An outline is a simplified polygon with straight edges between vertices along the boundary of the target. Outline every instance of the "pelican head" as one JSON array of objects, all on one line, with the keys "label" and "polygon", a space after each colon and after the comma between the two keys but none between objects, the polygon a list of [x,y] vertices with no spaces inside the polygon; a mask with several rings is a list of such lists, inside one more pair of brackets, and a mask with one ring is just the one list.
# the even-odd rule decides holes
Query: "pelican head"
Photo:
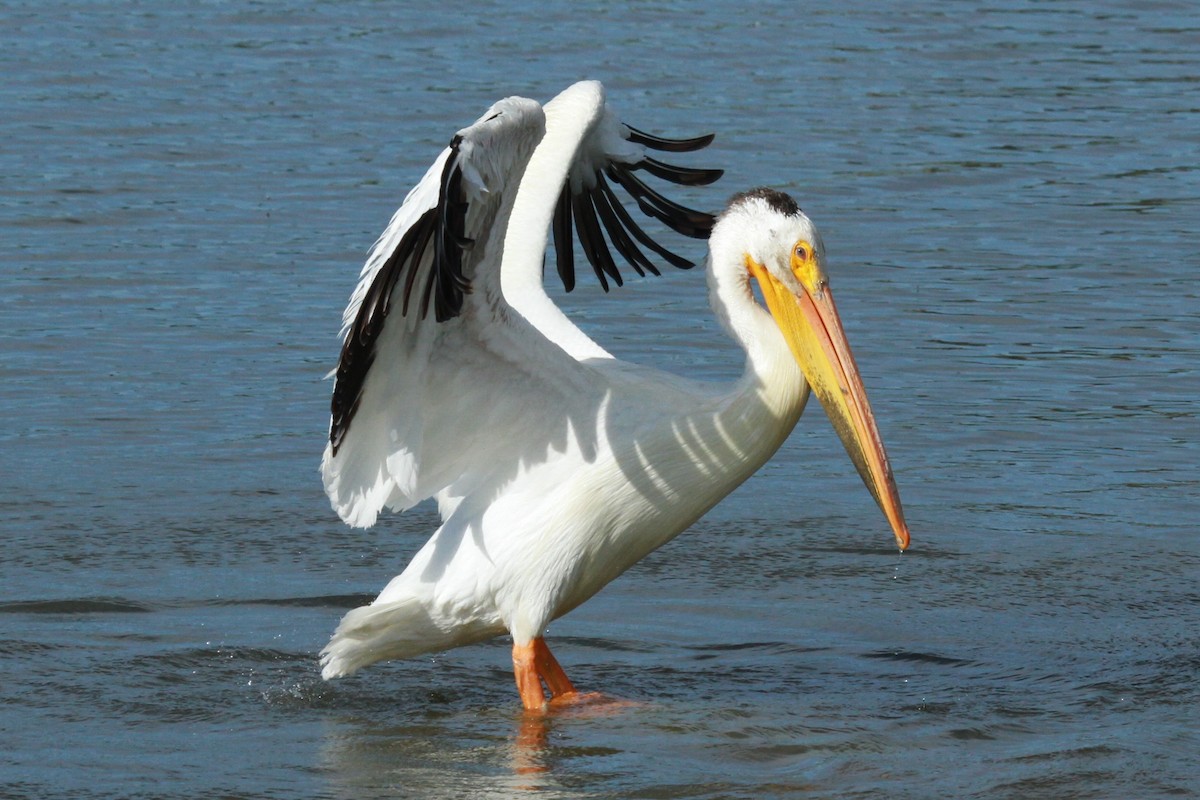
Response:
[{"label": "pelican head", "polygon": [[713,232],[713,240],[724,238],[738,245],[737,256],[725,265],[739,273],[742,283],[756,282],[766,307],[808,384],[824,408],[853,463],[892,527],[897,543],[902,550],[909,545],[909,535],[892,471],[856,364],[849,347],[826,274],[824,245],[815,227],[790,195],[761,187],[733,197]]}]

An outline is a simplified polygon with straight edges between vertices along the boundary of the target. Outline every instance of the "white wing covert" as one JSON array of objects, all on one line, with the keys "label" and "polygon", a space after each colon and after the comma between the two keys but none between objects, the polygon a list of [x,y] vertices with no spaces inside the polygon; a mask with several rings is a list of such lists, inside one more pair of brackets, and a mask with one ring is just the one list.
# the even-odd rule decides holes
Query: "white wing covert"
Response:
[{"label": "white wing covert", "polygon": [[614,192],[614,182],[630,194],[642,211],[684,235],[706,239],[714,217],[674,204],[633,175],[637,169],[678,184],[697,185],[716,181],[721,171],[676,168],[644,155],[647,148],[679,153],[704,147],[712,139],[663,140],[622,125],[606,104],[598,83],[586,82],[571,87],[544,108],[521,97],[500,101],[473,125],[460,131],[409,195],[371,251],[343,318],[343,341],[331,407],[330,437],[321,468],[333,508],[350,525],[371,526],[384,506],[400,511],[437,494],[443,517],[485,482],[502,482],[553,450],[594,448],[596,413],[612,389],[595,367],[580,359],[609,357],[561,314],[541,288],[548,230],[553,229],[558,273],[568,291],[575,285],[574,228],[585,255],[604,289],[623,281],[605,239],[640,275],[660,273],[642,247],[681,269],[694,264],[664,248],[639,227]]}]

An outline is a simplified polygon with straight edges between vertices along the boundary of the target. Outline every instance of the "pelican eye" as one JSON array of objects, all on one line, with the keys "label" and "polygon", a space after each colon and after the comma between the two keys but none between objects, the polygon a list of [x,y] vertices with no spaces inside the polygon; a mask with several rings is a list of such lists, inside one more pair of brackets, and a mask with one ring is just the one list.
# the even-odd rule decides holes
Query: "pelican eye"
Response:
[{"label": "pelican eye", "polygon": [[790,265],[792,273],[798,281],[810,291],[818,291],[824,278],[815,257],[815,251],[810,243],[802,240],[794,245]]}]

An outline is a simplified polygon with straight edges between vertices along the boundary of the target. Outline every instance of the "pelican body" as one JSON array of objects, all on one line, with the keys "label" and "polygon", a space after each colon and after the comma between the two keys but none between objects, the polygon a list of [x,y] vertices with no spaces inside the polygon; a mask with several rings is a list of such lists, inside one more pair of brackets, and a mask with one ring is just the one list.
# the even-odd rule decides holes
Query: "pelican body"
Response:
[{"label": "pelican body", "polygon": [[[542,638],[548,624],[588,599],[630,566],[683,531],[774,455],[799,419],[810,389],[816,393],[903,549],[910,540],[892,473],[829,289],[820,234],[790,196],[763,188],[736,195],[718,218],[677,205],[638,175],[684,185],[706,185],[721,172],[672,166],[649,154],[698,151],[713,137],[677,140],[654,137],[620,122],[596,81],[573,85],[544,106],[516,96],[500,101],[455,136],[401,206],[370,253],[346,312],[322,474],[334,510],[351,526],[371,526],[385,507],[398,512],[435,497],[443,524],[371,604],[347,612],[320,658],[325,679],[346,675],[377,661],[409,657],[511,634],[515,679],[525,709],[535,711],[579,697]],[[646,233],[617,192],[630,195],[640,212],[684,236],[709,240],[707,278],[713,311],[747,356],[744,373],[733,385],[713,386],[616,359],[577,328],[546,295],[542,276],[551,230],[558,276],[569,291],[575,285],[575,238],[604,289],[623,282],[618,260],[641,275],[659,273],[659,265],[694,266]]]}]

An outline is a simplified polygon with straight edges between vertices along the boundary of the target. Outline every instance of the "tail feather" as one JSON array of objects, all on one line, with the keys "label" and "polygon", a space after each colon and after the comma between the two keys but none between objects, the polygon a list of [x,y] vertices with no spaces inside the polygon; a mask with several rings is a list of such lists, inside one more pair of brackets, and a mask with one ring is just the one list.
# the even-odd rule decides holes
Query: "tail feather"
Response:
[{"label": "tail feather", "polygon": [[440,626],[432,619],[423,603],[414,598],[378,603],[352,609],[342,619],[329,642],[319,655],[324,680],[347,676],[366,666],[380,661],[408,658],[425,653],[439,651],[482,640],[503,632],[503,627],[471,625],[457,625],[448,630]]},{"label": "tail feather", "polygon": [[364,606],[353,609],[343,617],[330,641],[321,652],[322,677],[327,680],[352,674],[361,668],[382,660],[407,658],[442,648],[445,635],[434,623],[420,602],[413,598],[398,601]]}]

